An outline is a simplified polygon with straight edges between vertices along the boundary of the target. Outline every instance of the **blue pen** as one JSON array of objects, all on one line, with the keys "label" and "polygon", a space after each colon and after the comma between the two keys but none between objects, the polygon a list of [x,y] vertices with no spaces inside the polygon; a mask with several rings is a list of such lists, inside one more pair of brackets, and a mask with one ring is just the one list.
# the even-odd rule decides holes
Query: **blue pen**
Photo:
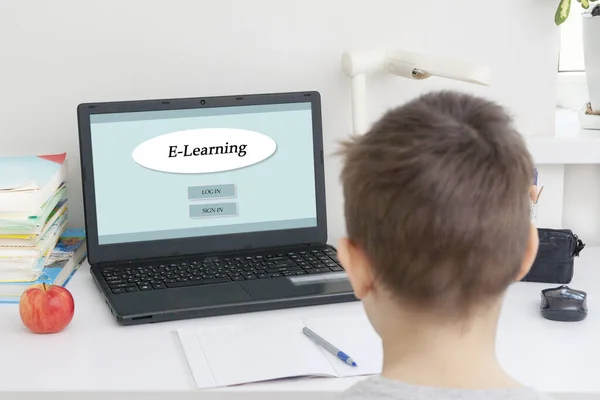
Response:
[{"label": "blue pen", "polygon": [[308,328],[304,326],[303,333],[317,344],[347,364],[356,367],[357,365],[352,358],[340,350]]}]

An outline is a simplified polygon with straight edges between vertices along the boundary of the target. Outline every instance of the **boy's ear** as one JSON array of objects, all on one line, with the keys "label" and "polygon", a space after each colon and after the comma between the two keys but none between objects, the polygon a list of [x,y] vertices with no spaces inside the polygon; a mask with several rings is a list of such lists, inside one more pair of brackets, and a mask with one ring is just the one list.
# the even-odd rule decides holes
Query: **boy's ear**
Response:
[{"label": "boy's ear", "polygon": [[521,281],[527,274],[530,270],[536,258],[539,246],[539,238],[538,231],[535,225],[532,222],[531,225],[527,248],[525,254],[520,271],[516,279],[517,281]]},{"label": "boy's ear", "polygon": [[373,278],[371,266],[363,250],[358,246],[353,243],[347,238],[342,238],[339,243],[338,248],[338,257],[347,274],[354,291],[356,297],[362,300],[373,288],[374,279]]}]

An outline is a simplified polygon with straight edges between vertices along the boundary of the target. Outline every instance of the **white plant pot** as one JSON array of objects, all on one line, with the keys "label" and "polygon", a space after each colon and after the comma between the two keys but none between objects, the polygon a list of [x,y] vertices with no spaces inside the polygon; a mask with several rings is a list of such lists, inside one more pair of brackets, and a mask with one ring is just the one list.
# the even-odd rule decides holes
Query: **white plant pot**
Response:
[{"label": "white plant pot", "polygon": [[593,17],[589,14],[583,14],[582,27],[584,54],[586,73],[586,77],[590,103],[594,112],[600,112],[600,25],[600,16]]}]

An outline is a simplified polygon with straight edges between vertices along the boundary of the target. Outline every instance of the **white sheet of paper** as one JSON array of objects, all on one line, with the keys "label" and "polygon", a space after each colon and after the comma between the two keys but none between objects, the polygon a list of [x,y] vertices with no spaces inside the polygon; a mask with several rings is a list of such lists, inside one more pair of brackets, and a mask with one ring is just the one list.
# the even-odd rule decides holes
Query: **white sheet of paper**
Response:
[{"label": "white sheet of paper", "polygon": [[184,351],[194,379],[198,388],[212,388],[217,386],[207,359],[194,329],[179,329],[177,332],[178,336]]},{"label": "white sheet of paper", "polygon": [[226,386],[277,379],[302,376],[336,376],[336,372],[328,361],[314,345],[315,344],[302,334],[303,323],[299,320],[289,320],[270,323],[254,324],[240,324],[197,328],[195,331],[214,377],[217,386]]},{"label": "white sheet of paper", "polygon": [[383,355],[380,338],[374,330],[365,315],[306,319],[303,323],[314,332],[351,357],[357,364],[356,368],[346,364],[338,358],[315,344],[315,348],[319,348],[329,361],[339,377],[345,377],[378,374],[382,371]]}]

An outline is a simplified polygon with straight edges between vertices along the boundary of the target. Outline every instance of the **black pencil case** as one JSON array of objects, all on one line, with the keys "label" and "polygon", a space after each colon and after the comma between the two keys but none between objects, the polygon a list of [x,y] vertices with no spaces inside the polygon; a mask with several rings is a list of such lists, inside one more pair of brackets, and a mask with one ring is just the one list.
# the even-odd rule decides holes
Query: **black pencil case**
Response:
[{"label": "black pencil case", "polygon": [[571,282],[574,274],[574,258],[578,256],[585,245],[578,236],[568,229],[556,229],[538,228],[539,242],[539,248],[534,262],[530,271],[522,280],[529,282],[537,282],[559,284],[566,284]]}]

